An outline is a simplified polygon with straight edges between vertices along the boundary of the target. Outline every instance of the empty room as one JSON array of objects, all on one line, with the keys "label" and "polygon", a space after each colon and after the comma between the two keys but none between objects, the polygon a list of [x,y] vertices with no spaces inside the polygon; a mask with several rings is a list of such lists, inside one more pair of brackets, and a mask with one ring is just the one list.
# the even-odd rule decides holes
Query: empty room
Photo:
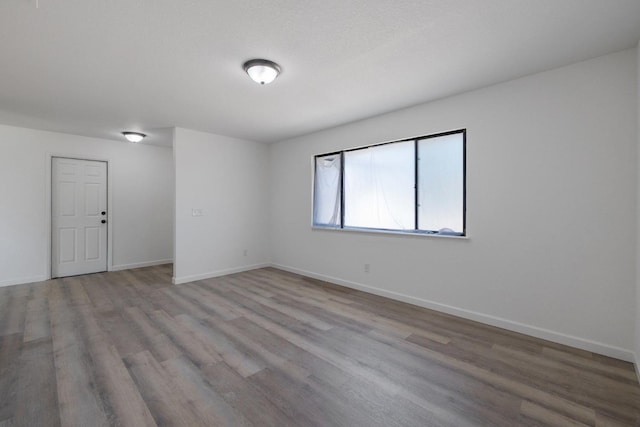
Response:
[{"label": "empty room", "polygon": [[382,426],[606,426],[640,426],[640,0],[372,0],[368,1],[248,0],[228,1],[2,0],[0,10],[0,427],[29,426]]}]

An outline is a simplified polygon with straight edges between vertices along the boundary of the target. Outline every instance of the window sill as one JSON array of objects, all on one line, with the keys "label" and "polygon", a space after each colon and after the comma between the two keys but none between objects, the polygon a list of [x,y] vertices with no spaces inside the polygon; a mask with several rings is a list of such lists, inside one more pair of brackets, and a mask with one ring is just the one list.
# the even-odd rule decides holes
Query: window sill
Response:
[{"label": "window sill", "polygon": [[420,238],[424,237],[433,238],[441,238],[459,240],[469,240],[469,235],[451,235],[431,233],[424,233],[408,231],[384,230],[379,229],[359,228],[350,227],[346,228],[331,227],[327,227],[312,225],[312,230],[342,232],[351,232],[377,235],[381,234],[385,235],[402,236],[416,237]]}]

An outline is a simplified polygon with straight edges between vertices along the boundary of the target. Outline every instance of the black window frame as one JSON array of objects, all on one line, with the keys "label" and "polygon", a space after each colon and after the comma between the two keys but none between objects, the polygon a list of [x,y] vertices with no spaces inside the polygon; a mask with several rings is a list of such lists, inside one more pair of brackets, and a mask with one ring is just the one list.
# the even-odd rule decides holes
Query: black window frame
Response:
[{"label": "black window frame", "polygon": [[[336,230],[346,230],[379,231],[392,233],[405,234],[432,235],[458,237],[467,237],[466,207],[467,185],[466,179],[467,163],[466,145],[467,139],[467,129],[463,128],[444,132],[402,139],[379,143],[337,151],[319,154],[313,157],[314,162],[313,187],[312,226],[316,228]],[[404,142],[414,141],[414,228],[405,230],[397,229],[389,229],[366,227],[361,227],[345,226],[345,200],[344,181],[345,153],[362,150],[385,145]],[[463,228],[462,233],[441,233],[436,230],[422,230],[418,228],[419,216],[419,174],[418,165],[419,141],[446,136],[456,134],[462,134],[462,149],[463,185],[462,194],[463,198],[462,209],[462,214]],[[332,156],[330,155],[340,155],[340,225],[333,225],[319,224],[315,222],[314,213],[316,200],[315,195],[316,190],[317,164],[318,157]]]}]

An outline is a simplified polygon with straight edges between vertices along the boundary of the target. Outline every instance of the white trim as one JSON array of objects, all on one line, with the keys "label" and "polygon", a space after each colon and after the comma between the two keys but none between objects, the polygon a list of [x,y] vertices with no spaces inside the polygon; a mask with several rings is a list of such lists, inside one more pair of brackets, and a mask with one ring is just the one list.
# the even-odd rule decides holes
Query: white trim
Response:
[{"label": "white trim", "polygon": [[112,163],[110,158],[99,158],[76,154],[69,154],[53,152],[46,152],[45,157],[45,216],[46,248],[46,280],[52,279],[52,217],[51,207],[52,177],[52,158],[57,157],[95,161],[107,162],[107,271],[111,271],[113,264],[113,198],[112,194],[113,184],[113,178]]},{"label": "white trim", "polygon": [[415,237],[421,238],[424,237],[432,237],[459,240],[470,240],[469,234],[463,235],[456,235],[452,234],[450,235],[444,234],[428,233],[412,231],[373,229],[353,227],[343,227],[345,228],[326,226],[311,225],[312,232],[316,230],[339,232],[360,233],[376,235],[385,235]]},{"label": "white trim", "polygon": [[32,283],[45,281],[50,279],[44,275],[38,275],[40,276],[35,276],[19,278],[0,281],[0,287],[3,287],[17,285]]},{"label": "white trim", "polygon": [[[110,267],[108,271],[118,271],[139,268],[159,265],[168,264],[174,262],[170,259],[165,260],[160,260],[127,264],[115,265]],[[0,281],[0,287],[2,287],[40,282],[50,280],[50,275],[40,275],[36,276],[26,277]]]},{"label": "white trim", "polygon": [[[622,348],[534,326],[521,323],[490,315],[431,301],[377,288],[362,284],[333,277],[279,264],[273,263],[272,267],[354,289],[400,301],[471,320],[531,336],[619,359],[630,362],[637,362],[635,355],[632,351]],[[640,371],[636,363],[636,369],[640,377]]]},{"label": "white trim", "polygon": [[177,176],[176,169],[177,171],[176,144],[176,127],[173,127],[171,131],[172,135],[172,144],[171,148],[172,150],[173,170],[174,174],[173,179],[173,194],[172,192],[173,200],[173,218],[172,243],[172,253],[174,266],[173,267],[173,275],[177,270],[177,261],[178,261],[176,244],[177,240],[177,220],[178,216],[177,197]]},{"label": "white trim", "polygon": [[187,276],[179,277],[172,277],[172,283],[176,285],[216,277],[262,268],[269,267],[273,265],[270,263],[261,263],[257,264],[237,267],[229,269],[220,270],[199,274]]},{"label": "white trim", "polygon": [[[581,349],[634,363],[637,376],[640,381],[640,361],[634,352],[618,347],[574,336],[481,313],[381,289],[362,284],[304,270],[275,263],[262,263],[183,277],[173,277],[171,282],[175,285],[267,267],[272,267],[354,289],[419,306],[497,327]],[[29,277],[0,281],[0,287],[46,281],[48,277],[42,275]],[[171,263],[171,259],[113,266],[109,271],[116,271]]]},{"label": "white trim", "polygon": [[160,260],[142,262],[132,263],[127,264],[113,265],[108,271],[117,271],[131,269],[146,267],[172,263],[174,261],[170,259]]}]

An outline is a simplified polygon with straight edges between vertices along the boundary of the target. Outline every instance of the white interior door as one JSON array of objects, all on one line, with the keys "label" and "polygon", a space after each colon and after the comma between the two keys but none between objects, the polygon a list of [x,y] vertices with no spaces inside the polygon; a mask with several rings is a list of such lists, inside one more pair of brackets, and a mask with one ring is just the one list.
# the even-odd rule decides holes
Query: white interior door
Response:
[{"label": "white interior door", "polygon": [[107,162],[52,157],[52,277],[61,277],[107,271]]}]

